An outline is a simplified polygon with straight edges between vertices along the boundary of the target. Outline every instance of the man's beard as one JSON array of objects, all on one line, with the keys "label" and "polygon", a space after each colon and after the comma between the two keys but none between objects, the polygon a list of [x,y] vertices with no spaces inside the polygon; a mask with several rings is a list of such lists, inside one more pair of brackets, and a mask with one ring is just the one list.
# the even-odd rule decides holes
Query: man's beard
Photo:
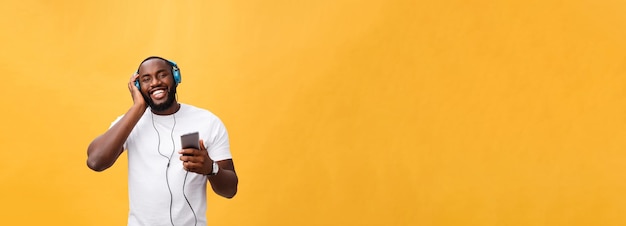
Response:
[{"label": "man's beard", "polygon": [[172,89],[167,91],[168,96],[165,102],[161,104],[155,104],[152,99],[147,95],[142,92],[142,95],[144,99],[150,108],[154,111],[163,111],[167,109],[172,106],[175,100],[176,90],[176,84]]}]

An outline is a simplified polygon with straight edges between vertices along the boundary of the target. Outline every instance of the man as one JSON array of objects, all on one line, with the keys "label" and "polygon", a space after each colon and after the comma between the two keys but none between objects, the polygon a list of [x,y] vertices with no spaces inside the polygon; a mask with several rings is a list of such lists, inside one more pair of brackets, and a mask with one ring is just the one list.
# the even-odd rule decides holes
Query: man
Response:
[{"label": "man", "polygon": [[[176,64],[160,57],[153,56],[142,61],[137,71],[130,79],[127,85],[134,102],[127,113],[117,118],[106,132],[93,140],[89,146],[87,164],[93,171],[102,171],[112,166],[125,149],[128,153],[128,175],[130,211],[128,218],[128,226],[145,225],[206,225],[206,191],[207,179],[216,194],[231,199],[237,192],[238,179],[230,151],[229,138],[225,127],[218,117],[206,110],[178,102],[176,98],[176,89],[180,79],[180,70]],[[181,149],[181,135],[199,131],[199,149],[189,148]]]}]

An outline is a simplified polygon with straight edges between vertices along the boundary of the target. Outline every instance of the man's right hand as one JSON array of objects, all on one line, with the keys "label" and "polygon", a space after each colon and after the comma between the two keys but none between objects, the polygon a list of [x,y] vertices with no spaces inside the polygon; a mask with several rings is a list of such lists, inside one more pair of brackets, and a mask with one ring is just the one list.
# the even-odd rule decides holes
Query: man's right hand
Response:
[{"label": "man's right hand", "polygon": [[128,87],[132,97],[133,101],[134,104],[146,107],[147,109],[147,105],[145,101],[145,100],[142,95],[141,92],[137,86],[135,86],[135,80],[136,82],[139,78],[139,74],[138,73],[134,73],[131,77],[129,83],[128,82]]}]

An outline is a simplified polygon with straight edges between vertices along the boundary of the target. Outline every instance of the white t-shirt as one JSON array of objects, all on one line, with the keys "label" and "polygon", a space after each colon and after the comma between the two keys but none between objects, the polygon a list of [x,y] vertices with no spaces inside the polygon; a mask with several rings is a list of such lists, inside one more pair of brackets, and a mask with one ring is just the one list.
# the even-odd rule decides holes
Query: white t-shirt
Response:
[{"label": "white t-shirt", "polygon": [[[153,114],[149,107],[145,112],[132,131],[124,144],[124,148],[128,154],[129,211],[128,226],[186,225],[193,225],[197,221],[198,226],[206,226],[206,200],[207,176],[185,171],[178,153],[181,148],[181,135],[197,131],[205,146],[212,160],[218,161],[232,158],[230,151],[229,140],[227,130],[219,118],[209,111],[181,103],[181,108],[175,114],[162,116]],[[118,122],[122,116],[114,121],[112,125]]]}]

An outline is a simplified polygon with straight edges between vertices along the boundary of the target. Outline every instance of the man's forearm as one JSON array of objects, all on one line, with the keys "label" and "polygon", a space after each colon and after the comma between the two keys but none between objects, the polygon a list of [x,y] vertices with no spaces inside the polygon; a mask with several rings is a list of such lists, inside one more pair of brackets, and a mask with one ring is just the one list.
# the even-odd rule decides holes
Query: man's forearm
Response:
[{"label": "man's forearm", "polygon": [[88,167],[96,171],[101,171],[106,169],[112,165],[123,151],[123,144],[139,119],[145,110],[140,107],[142,106],[132,106],[119,122],[108,130],[103,134],[92,141],[87,150],[88,157],[87,162]]},{"label": "man's forearm", "polygon": [[215,193],[226,198],[231,198],[235,196],[237,192],[238,182],[238,177],[236,173],[232,164],[232,160],[228,160],[224,162],[218,162],[218,165],[220,165],[220,169],[216,175],[213,175],[208,178],[212,188]]}]

